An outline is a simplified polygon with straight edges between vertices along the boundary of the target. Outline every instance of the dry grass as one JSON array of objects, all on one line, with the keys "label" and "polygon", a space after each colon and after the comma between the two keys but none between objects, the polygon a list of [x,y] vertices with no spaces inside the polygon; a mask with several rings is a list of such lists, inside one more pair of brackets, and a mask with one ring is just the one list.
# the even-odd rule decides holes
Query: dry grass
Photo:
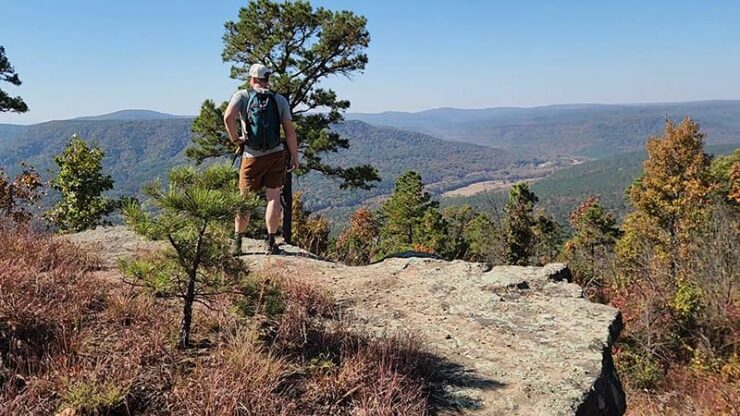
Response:
[{"label": "dry grass", "polygon": [[244,295],[224,295],[213,298],[209,308],[200,307],[193,337],[198,347],[183,351],[177,348],[178,305],[151,296],[130,287],[94,277],[100,262],[69,244],[43,235],[5,228],[0,235],[0,329],[0,415],[46,415],[75,410],[75,414],[228,415],[419,415],[435,412],[431,400],[438,388],[435,357],[423,351],[418,341],[407,337],[371,338],[347,329],[330,297],[301,280],[273,274],[254,276],[245,285]]},{"label": "dry grass", "polygon": [[725,377],[698,373],[685,369],[677,369],[669,372],[661,393],[633,390],[627,390],[629,402],[628,415],[653,416],[681,416],[685,415],[708,416],[732,416],[740,414],[740,383],[738,379],[729,380]]},{"label": "dry grass", "polygon": [[[347,329],[346,322],[338,318],[338,311],[328,296],[299,278],[288,278],[274,271],[256,276],[248,298],[253,303],[240,308],[249,312],[249,324],[245,328],[239,319],[220,318],[218,326],[226,338],[212,361],[201,361],[192,373],[177,386],[176,412],[187,413],[199,408],[208,409],[205,414],[313,415],[422,415],[432,412],[431,392],[437,387],[434,358],[423,351],[418,340],[402,336],[373,339]],[[216,390],[206,386],[220,386]]]},{"label": "dry grass", "polygon": [[134,409],[140,404],[144,405],[157,395],[150,392],[151,379],[156,377],[156,370],[167,363],[169,325],[168,310],[155,304],[145,297],[115,289],[110,283],[92,277],[97,261],[69,244],[30,232],[5,228],[0,235],[0,245],[6,249],[0,254],[0,336],[0,414],[52,414],[61,407],[72,406],[88,413],[106,413]]}]

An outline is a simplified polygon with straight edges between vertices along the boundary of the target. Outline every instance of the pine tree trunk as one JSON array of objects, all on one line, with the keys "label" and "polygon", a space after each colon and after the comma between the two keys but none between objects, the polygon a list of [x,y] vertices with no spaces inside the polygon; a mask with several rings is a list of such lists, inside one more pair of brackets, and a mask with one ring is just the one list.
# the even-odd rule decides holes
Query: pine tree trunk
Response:
[{"label": "pine tree trunk", "polygon": [[184,300],[183,317],[180,334],[180,348],[187,348],[190,343],[190,335],[192,319],[193,305],[195,297],[195,287],[196,273],[194,272],[189,274],[189,278],[187,290]]}]

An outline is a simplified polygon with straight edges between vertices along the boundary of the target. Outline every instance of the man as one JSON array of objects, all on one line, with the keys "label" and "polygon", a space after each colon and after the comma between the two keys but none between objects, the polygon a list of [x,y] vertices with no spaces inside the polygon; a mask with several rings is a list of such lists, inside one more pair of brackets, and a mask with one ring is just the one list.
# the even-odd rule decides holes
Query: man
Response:
[{"label": "man", "polygon": [[[280,126],[284,130],[290,158],[290,170],[296,169],[299,165],[297,141],[289,104],[286,98],[270,90],[269,80],[270,70],[262,64],[253,64],[249,70],[251,90],[238,90],[232,97],[224,115],[224,121],[229,137],[234,144],[244,149],[242,156],[239,178],[240,193],[256,192],[264,187],[267,201],[265,218],[268,234],[265,246],[266,254],[277,254],[279,250],[275,242],[275,237],[281,218],[282,209],[280,201],[281,188],[284,184],[286,173],[285,148],[280,136]],[[250,213],[237,213],[235,220],[235,232],[231,247],[232,254],[241,255],[242,240],[250,219]],[[237,117],[241,119],[243,136],[239,137],[237,130]]]}]

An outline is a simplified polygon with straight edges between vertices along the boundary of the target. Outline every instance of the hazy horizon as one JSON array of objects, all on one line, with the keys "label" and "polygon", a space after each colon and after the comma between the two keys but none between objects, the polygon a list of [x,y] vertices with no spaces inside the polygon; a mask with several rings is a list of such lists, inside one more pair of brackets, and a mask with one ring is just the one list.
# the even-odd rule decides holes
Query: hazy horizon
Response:
[{"label": "hazy horizon", "polygon": [[[426,108],[414,111],[392,110],[377,111],[373,112],[347,111],[346,114],[370,115],[388,113],[400,113],[415,114],[437,110],[469,110],[473,111],[503,109],[534,109],[551,107],[584,106],[637,106],[670,105],[700,103],[725,102],[740,102],[740,98],[736,99],[705,99],[686,101],[644,102],[631,102],[609,103],[590,102],[558,103],[530,106],[504,106],[482,107],[453,107],[447,106]],[[171,116],[180,118],[197,117],[197,114],[177,114],[155,109],[141,108],[121,108],[121,109],[110,111],[105,113],[85,114],[72,115],[68,118],[52,119],[39,121],[25,122],[8,122],[0,120],[0,124],[23,125],[28,125],[39,124],[56,121],[72,121],[77,119],[104,116],[127,111],[136,111],[160,113],[167,116]]]}]

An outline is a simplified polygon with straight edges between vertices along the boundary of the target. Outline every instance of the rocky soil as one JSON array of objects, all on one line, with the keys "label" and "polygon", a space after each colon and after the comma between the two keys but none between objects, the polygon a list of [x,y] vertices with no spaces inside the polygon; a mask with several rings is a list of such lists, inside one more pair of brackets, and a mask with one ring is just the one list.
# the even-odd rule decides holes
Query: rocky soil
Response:
[{"label": "rocky soil", "polygon": [[[621,415],[625,412],[625,396],[612,362],[610,349],[621,328],[621,317],[618,310],[608,306],[592,303],[583,297],[579,286],[570,283],[570,272],[564,264],[551,264],[544,267],[503,266],[488,268],[484,265],[459,261],[450,262],[411,255],[388,259],[369,266],[351,267],[318,259],[294,247],[283,246],[284,255],[266,256],[260,253],[261,242],[248,240],[245,244],[246,255],[241,258],[253,270],[277,269],[297,278],[313,282],[331,293],[357,328],[377,334],[392,333],[410,333],[422,339],[429,350],[449,363],[445,368],[448,385],[443,400],[454,403],[464,414],[497,415]],[[158,247],[119,227],[110,227],[69,236],[70,240],[99,251],[106,259],[105,265],[111,274],[117,258]]]}]

